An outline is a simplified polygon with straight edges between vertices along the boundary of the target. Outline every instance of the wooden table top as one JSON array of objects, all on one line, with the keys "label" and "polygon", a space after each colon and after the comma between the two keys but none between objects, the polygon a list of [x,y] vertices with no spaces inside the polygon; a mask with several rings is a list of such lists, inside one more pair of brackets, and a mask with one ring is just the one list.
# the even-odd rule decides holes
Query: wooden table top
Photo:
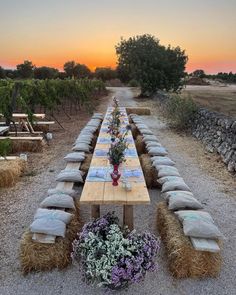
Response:
[{"label": "wooden table top", "polygon": [[9,127],[7,126],[3,126],[1,127],[0,125],[0,134],[2,134],[9,130]]},{"label": "wooden table top", "polygon": [[[13,113],[12,117],[15,118],[21,119],[25,119],[28,118],[28,115],[24,113]],[[34,117],[39,119],[43,119],[45,118],[45,114],[33,114]],[[0,114],[0,117],[4,117],[4,115],[2,114]]]},{"label": "wooden table top", "polygon": [[[120,170],[122,175],[122,169],[140,169],[142,174],[141,179],[137,181],[131,178],[129,181],[131,183],[132,189],[131,191],[126,191],[122,186],[122,182],[123,181],[119,180],[119,186],[113,186],[111,181],[88,181],[88,175],[81,195],[80,203],[84,204],[97,205],[108,204],[129,205],[146,204],[150,204],[150,199],[141,167],[138,155],[130,157],[127,157],[125,163],[122,163]],[[110,165],[106,155],[101,157],[95,156],[95,151],[103,149],[108,150],[110,146],[110,143],[104,144],[97,143],[95,149],[88,174],[89,175],[90,170],[96,167],[100,167],[109,169]],[[106,127],[108,113],[107,113],[102,125],[100,133],[98,138],[105,138],[110,136],[108,134],[103,132],[102,129]],[[129,132],[129,137],[132,137],[132,141],[129,145],[129,148],[136,149],[133,138],[131,132]],[[128,119],[126,112],[124,112],[124,117]],[[121,127],[126,127],[126,123],[123,123]]]}]

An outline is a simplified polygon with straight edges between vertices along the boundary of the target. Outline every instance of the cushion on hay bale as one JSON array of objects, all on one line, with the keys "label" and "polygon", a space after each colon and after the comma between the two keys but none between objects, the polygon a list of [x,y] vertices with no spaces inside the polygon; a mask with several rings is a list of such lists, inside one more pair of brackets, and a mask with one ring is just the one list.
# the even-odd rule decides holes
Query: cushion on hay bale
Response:
[{"label": "cushion on hay bale", "polygon": [[151,157],[147,154],[142,154],[140,157],[140,162],[143,172],[147,187],[149,188],[156,187],[157,185],[156,179],[157,177],[157,173],[155,169],[152,165],[150,158]]},{"label": "cushion on hay bale", "polygon": [[34,219],[44,218],[49,219],[57,219],[67,224],[71,221],[72,215],[72,214],[61,210],[49,209],[38,208],[34,216]]},{"label": "cushion on hay bale", "polygon": [[175,161],[174,163],[170,158],[162,156],[155,156],[151,158],[152,163],[155,165],[164,165],[173,166],[175,165]]},{"label": "cushion on hay bale", "polygon": [[163,185],[165,182],[173,180],[178,180],[182,181],[180,180],[184,181],[182,177],[176,176],[166,176],[164,177],[158,178],[157,181],[160,185]]},{"label": "cushion on hay bale", "polygon": [[47,197],[40,203],[40,207],[45,208],[52,208],[50,207],[60,208],[75,209],[75,207],[73,199],[71,196],[64,194],[55,194]]},{"label": "cushion on hay bale", "polygon": [[146,135],[144,136],[149,135],[154,135],[152,131],[148,129],[140,128],[142,129],[139,129],[141,134]]},{"label": "cushion on hay bale", "polygon": [[175,213],[183,224],[183,230],[185,235],[188,236],[200,238],[208,238],[215,239],[223,237],[222,233],[219,230],[215,224],[210,214],[206,212],[202,211],[197,211],[188,210],[184,211],[176,211]]},{"label": "cushion on hay bale", "polygon": [[161,192],[163,193],[169,191],[181,190],[182,191],[191,191],[191,190],[188,186],[184,181],[184,180],[180,178],[181,179],[175,179],[169,180],[163,183]]},{"label": "cushion on hay bale", "polygon": [[34,220],[32,224],[30,226],[30,231],[33,233],[38,233],[56,236],[63,237],[65,237],[66,225],[64,222],[58,219],[47,218],[43,217],[45,218],[39,218]]},{"label": "cushion on hay bale", "polygon": [[62,170],[58,175],[56,178],[56,181],[64,182],[68,182],[83,183],[83,178],[81,177],[85,174],[83,172],[77,169],[70,169],[68,170]]},{"label": "cushion on hay bale", "polygon": [[166,156],[168,153],[164,147],[150,147],[152,148],[148,148],[148,153],[152,156]]},{"label": "cushion on hay bale", "polygon": [[144,153],[145,153],[146,149],[145,148],[145,143],[143,141],[142,136],[138,135],[135,141],[135,143],[136,149],[138,154],[140,155]]},{"label": "cushion on hay bale", "polygon": [[147,150],[148,149],[152,147],[162,147],[162,146],[159,142],[153,141],[148,141],[146,142],[145,142]]},{"label": "cushion on hay bale", "polygon": [[65,156],[64,159],[67,162],[82,162],[85,158],[85,153],[83,152],[72,152],[74,153],[70,153]]},{"label": "cushion on hay bale", "polygon": [[150,109],[145,107],[141,108],[143,107],[126,107],[126,111],[128,115],[129,114],[133,113],[139,115],[150,115],[151,113]]},{"label": "cushion on hay bale", "polygon": [[184,195],[186,196],[173,196],[169,198],[168,205],[168,209],[173,210],[178,210],[186,208],[191,209],[201,209],[203,208],[200,202],[194,198],[195,197],[188,195],[190,196]]},{"label": "cushion on hay bale", "polygon": [[158,141],[156,136],[154,135],[143,135],[143,140],[144,142],[148,142],[152,141],[157,142]]},{"label": "cushion on hay bale", "polygon": [[76,236],[82,225],[78,218],[79,214],[77,211],[77,216],[73,215],[72,219],[67,227],[66,231],[65,238],[59,237],[56,238],[56,242],[53,244],[48,244],[38,243],[32,240],[33,234],[28,230],[24,233],[21,240],[20,249],[20,254],[21,268],[24,274],[26,274],[32,271],[46,271],[50,270],[54,268],[62,269],[66,267],[71,263],[71,259],[72,243]]},{"label": "cushion on hay bale", "polygon": [[185,236],[181,225],[175,214],[168,209],[165,202],[160,202],[157,207],[157,224],[159,233],[164,244],[168,259],[168,263],[169,269],[173,276],[177,278],[186,278],[188,277],[193,278],[214,277],[218,275],[221,267],[221,256],[220,252],[215,253],[204,251],[198,251],[194,249],[189,238],[190,237]]},{"label": "cushion on hay bale", "polygon": [[158,172],[158,178],[160,178],[166,176],[180,176],[179,172],[178,172],[177,168],[173,167],[174,166],[160,165],[155,165],[155,167]]},{"label": "cushion on hay bale", "polygon": [[65,194],[69,195],[74,198],[78,195],[78,192],[76,190],[72,189],[62,188],[64,189],[52,188],[54,189],[49,189],[47,192],[48,195],[59,194]]},{"label": "cushion on hay bale", "polygon": [[170,192],[166,192],[161,194],[164,199],[168,201],[170,197],[181,196],[193,196],[193,193],[188,191],[168,191]]},{"label": "cushion on hay bale", "polygon": [[76,143],[76,145],[71,149],[74,151],[78,151],[85,152],[89,153],[92,148],[91,146],[85,143]]}]

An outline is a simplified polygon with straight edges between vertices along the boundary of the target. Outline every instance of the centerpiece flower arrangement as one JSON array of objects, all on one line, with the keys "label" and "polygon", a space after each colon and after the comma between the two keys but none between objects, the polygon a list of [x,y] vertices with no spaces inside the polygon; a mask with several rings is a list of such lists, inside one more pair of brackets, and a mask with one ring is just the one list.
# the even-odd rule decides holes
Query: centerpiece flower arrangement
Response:
[{"label": "centerpiece flower arrangement", "polygon": [[135,231],[130,232],[126,227],[123,231],[118,223],[118,219],[113,213],[109,213],[102,217],[86,224],[84,226],[79,234],[77,239],[73,242],[73,248],[72,257],[74,261],[78,261],[80,265],[84,280],[88,283],[93,284],[115,290],[127,287],[131,284],[141,282],[145,277],[146,273],[155,271],[157,267],[155,259],[160,247],[159,241],[155,236],[148,232],[140,234]]},{"label": "centerpiece flower arrangement", "polygon": [[119,104],[118,100],[114,97],[113,102],[114,109],[113,110],[111,113],[111,117],[109,121],[108,129],[108,133],[111,135],[111,139],[114,140],[117,136],[119,133],[119,129],[121,124],[121,120],[120,119],[121,113],[119,109]]}]

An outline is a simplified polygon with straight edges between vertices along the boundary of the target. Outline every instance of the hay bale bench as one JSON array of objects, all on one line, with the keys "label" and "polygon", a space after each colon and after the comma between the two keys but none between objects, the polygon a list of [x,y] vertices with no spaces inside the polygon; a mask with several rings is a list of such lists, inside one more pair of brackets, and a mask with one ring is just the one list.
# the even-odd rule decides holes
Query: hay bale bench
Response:
[{"label": "hay bale bench", "polygon": [[146,183],[147,187],[149,188],[158,187],[157,179],[158,177],[156,169],[152,166],[152,163],[149,155],[147,154],[143,154],[138,158],[140,159],[140,163],[142,168]]},{"label": "hay bale bench", "polygon": [[76,210],[68,210],[69,213],[74,213],[71,221],[67,227],[66,232],[65,238],[60,237],[56,237],[55,243],[51,244],[38,243],[32,239],[33,233],[31,233],[29,229],[24,233],[21,240],[20,249],[20,254],[21,268],[23,273],[26,274],[32,271],[45,271],[50,270],[55,268],[62,269],[67,267],[71,262],[72,241],[76,238],[78,232],[81,228],[82,224],[79,218],[79,209],[78,202],[75,202]]},{"label": "hay bale bench", "polygon": [[24,171],[26,167],[26,162],[18,157],[5,157],[7,158],[0,157],[0,187],[9,187],[14,185]]},{"label": "hay bale bench", "polygon": [[151,111],[150,108],[144,107],[126,107],[126,111],[128,115],[130,114],[145,115],[151,115]]},{"label": "hay bale bench", "polygon": [[222,260],[220,252],[201,251],[194,249],[193,245],[188,237],[184,235],[182,227],[178,219],[173,212],[168,209],[166,202],[160,202],[157,206],[157,227],[162,240],[165,246],[165,249],[168,257],[168,261],[169,269],[173,276],[177,278],[192,278],[215,277],[218,275],[221,267]]},{"label": "hay bale bench", "polygon": [[41,136],[29,137],[25,136],[17,137],[12,136],[8,136],[6,137],[0,137],[0,140],[9,139],[11,140],[12,144],[12,151],[13,153],[22,152],[41,152],[43,149],[44,142],[43,141],[43,137]]}]

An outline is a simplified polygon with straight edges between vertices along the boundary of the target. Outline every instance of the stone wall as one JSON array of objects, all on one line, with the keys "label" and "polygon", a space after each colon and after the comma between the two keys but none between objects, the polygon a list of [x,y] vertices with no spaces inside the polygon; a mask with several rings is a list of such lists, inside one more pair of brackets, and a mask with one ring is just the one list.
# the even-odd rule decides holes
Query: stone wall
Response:
[{"label": "stone wall", "polygon": [[231,172],[236,172],[236,120],[225,116],[216,112],[213,112],[203,108],[200,108],[195,119],[192,124],[192,133],[195,137],[203,142],[209,152],[217,152],[221,157],[223,161],[227,166],[228,170]]}]

